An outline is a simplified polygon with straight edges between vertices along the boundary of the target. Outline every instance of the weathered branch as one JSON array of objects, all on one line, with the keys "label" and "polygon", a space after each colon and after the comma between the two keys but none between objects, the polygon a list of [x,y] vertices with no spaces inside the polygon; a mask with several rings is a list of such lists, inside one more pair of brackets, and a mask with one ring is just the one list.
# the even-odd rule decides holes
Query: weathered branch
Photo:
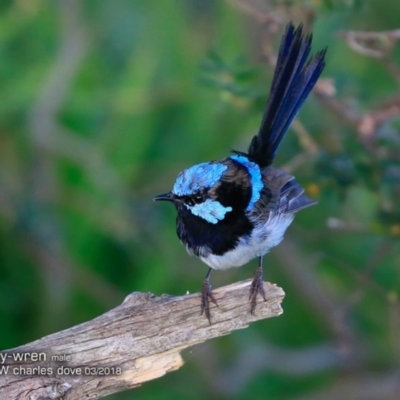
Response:
[{"label": "weathered branch", "polygon": [[244,328],[254,321],[280,315],[283,311],[280,305],[284,296],[283,290],[275,285],[264,282],[266,301],[260,300],[254,316],[249,313],[249,280],[213,290],[219,307],[212,307],[212,325],[208,323],[207,319],[199,313],[200,296],[197,294],[173,297],[168,295],[157,297],[148,293],[131,293],[121,305],[90,321],[48,336],[23,346],[0,353],[0,399],[36,400],[57,399],[69,400],[96,399],[112,393],[135,387],[146,381],[159,377],[182,366],[183,362],[179,353],[184,349],[212,338],[225,335],[235,330]]}]

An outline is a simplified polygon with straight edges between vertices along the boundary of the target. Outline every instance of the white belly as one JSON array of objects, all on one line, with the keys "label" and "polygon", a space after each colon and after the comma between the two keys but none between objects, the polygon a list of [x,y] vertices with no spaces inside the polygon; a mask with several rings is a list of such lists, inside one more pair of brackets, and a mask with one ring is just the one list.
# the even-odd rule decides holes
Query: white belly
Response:
[{"label": "white belly", "polygon": [[212,268],[218,270],[223,270],[235,267],[239,267],[245,264],[254,258],[264,255],[273,247],[277,245],[282,241],[284,233],[293,220],[294,216],[293,214],[282,214],[280,215],[275,215],[268,219],[268,221],[262,225],[256,226],[251,235],[252,237],[242,238],[236,248],[220,256],[211,254],[199,257],[201,260]]}]

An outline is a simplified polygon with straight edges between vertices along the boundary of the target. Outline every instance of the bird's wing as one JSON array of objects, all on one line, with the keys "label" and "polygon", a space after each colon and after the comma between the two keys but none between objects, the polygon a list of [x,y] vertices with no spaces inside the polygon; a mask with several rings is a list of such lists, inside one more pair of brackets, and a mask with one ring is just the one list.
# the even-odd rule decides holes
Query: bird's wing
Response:
[{"label": "bird's wing", "polygon": [[270,166],[262,169],[262,177],[264,184],[264,188],[261,193],[261,197],[254,210],[254,214],[262,214],[268,211],[278,213],[291,214],[317,203],[304,194],[304,190],[293,176],[283,171]]}]

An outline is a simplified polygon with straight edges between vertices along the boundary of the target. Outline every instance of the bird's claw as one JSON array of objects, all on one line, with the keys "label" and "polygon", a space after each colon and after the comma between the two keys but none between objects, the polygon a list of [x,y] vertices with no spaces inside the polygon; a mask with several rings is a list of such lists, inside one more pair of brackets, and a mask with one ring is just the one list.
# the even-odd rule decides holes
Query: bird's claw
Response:
[{"label": "bird's claw", "polygon": [[264,288],[263,277],[263,271],[261,266],[259,266],[255,272],[253,280],[251,284],[250,291],[249,299],[250,301],[250,312],[253,316],[256,308],[257,302],[257,295],[259,294],[263,297],[264,301],[266,301],[266,297]]},{"label": "bird's claw", "polygon": [[203,283],[202,287],[201,298],[201,316],[204,313],[210,324],[211,326],[211,323],[210,302],[214,303],[218,308],[218,305],[212,291],[212,287],[208,279],[206,278]]}]

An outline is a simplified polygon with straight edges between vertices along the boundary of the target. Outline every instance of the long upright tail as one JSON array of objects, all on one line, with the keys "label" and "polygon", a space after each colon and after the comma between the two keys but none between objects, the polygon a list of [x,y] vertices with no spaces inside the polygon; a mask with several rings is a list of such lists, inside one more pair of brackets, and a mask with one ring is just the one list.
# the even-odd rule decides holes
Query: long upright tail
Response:
[{"label": "long upright tail", "polygon": [[301,24],[295,29],[292,23],[288,23],[281,43],[274,75],[266,108],[258,134],[254,136],[249,147],[248,156],[262,168],[271,164],[281,141],[300,108],[317,81],[325,65],[326,48],[318,52],[314,57],[307,61],[311,50],[312,34],[304,36]]}]

